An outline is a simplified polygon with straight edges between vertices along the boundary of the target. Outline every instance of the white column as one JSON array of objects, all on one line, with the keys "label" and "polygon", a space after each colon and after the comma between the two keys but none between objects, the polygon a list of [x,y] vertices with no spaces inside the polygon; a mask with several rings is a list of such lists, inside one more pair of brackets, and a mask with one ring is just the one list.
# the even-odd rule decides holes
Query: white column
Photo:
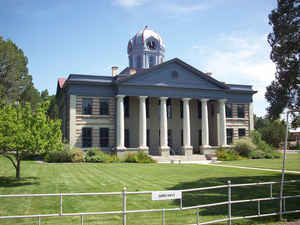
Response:
[{"label": "white column", "polygon": [[250,123],[249,125],[250,133],[253,129],[254,131],[254,125],[253,110],[253,104],[251,101],[249,104],[249,123]]},{"label": "white column", "polygon": [[209,99],[201,99],[201,103],[202,117],[202,147],[206,148],[209,147],[209,135],[208,118],[208,114],[207,103]]},{"label": "white column", "polygon": [[222,147],[226,147],[227,145],[227,140],[226,123],[226,118],[225,105],[226,99],[220,99],[219,101],[220,117],[220,125],[219,123],[220,129],[220,137],[221,143],[220,143]]},{"label": "white column", "polygon": [[124,104],[123,102],[125,95],[119,95],[115,96],[117,97],[117,149],[125,149],[124,142]]},{"label": "white column", "polygon": [[160,97],[160,148],[164,149],[167,148],[168,148],[167,131],[168,131],[167,124],[167,114],[166,103],[167,97]]},{"label": "white column", "polygon": [[182,99],[183,101],[183,147],[188,148],[186,147],[191,148],[191,144],[190,127],[190,113],[189,104],[190,98],[184,98]]},{"label": "white column", "polygon": [[76,96],[74,95],[70,95],[69,101],[70,106],[69,115],[69,143],[71,147],[74,147],[76,143]]},{"label": "white column", "polygon": [[145,101],[147,97],[148,96],[139,96],[140,101],[139,114],[139,148],[144,149],[148,148],[147,147],[147,143],[146,139],[147,139],[146,115],[146,105]]}]

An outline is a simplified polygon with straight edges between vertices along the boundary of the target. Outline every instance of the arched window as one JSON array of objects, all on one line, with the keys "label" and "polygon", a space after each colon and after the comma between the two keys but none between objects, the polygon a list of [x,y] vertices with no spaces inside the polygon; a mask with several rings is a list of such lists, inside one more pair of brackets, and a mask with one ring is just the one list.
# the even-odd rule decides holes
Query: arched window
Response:
[{"label": "arched window", "polygon": [[133,66],[133,60],[132,56],[129,56],[129,67],[132,68]]},{"label": "arched window", "polygon": [[152,67],[154,64],[154,58],[151,54],[149,57],[149,67]]},{"label": "arched window", "polygon": [[142,68],[142,57],[139,55],[138,55],[136,60],[137,62],[136,61],[137,67],[138,68]]}]

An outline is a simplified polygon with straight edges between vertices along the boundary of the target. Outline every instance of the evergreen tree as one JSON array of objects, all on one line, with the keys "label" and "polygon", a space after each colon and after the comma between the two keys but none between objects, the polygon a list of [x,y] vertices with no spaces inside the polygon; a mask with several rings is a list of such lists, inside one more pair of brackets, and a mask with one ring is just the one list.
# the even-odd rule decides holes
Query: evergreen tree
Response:
[{"label": "evergreen tree", "polygon": [[276,64],[276,70],[275,79],[267,89],[265,96],[270,105],[267,109],[270,118],[275,119],[279,117],[280,113],[287,107],[291,109],[300,108],[300,30],[300,0],[277,0],[277,8],[270,13],[269,18],[269,23],[273,28],[273,32],[269,34],[268,41],[271,47],[272,47],[271,56],[272,61]]},{"label": "evergreen tree", "polygon": [[11,40],[4,41],[0,35],[0,99],[5,100],[9,102],[15,102],[21,100],[21,96],[25,89],[32,84],[31,76],[28,75],[28,70],[27,66],[28,60],[24,55],[22,50],[17,47]]}]

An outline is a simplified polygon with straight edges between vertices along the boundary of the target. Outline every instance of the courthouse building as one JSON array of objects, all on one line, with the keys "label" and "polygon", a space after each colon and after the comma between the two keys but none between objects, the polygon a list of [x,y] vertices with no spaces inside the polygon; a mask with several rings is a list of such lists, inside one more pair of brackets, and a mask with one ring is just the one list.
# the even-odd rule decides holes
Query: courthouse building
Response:
[{"label": "courthouse building", "polygon": [[203,72],[177,58],[166,61],[164,60],[165,46],[159,34],[146,27],[129,40],[127,48],[129,63],[128,67],[119,72],[117,67],[112,67],[112,76],[76,74],[70,74],[67,79],[61,77],[58,81],[56,94],[62,126],[63,136],[71,145],[85,149],[92,147],[97,147],[104,151],[121,155],[131,151],[142,150],[152,155],[161,155],[166,156],[170,154],[181,155],[206,154],[219,147],[225,147],[232,144],[238,139],[248,135],[253,128],[253,94],[257,93],[249,85],[231,84],[216,80],[212,74]]}]

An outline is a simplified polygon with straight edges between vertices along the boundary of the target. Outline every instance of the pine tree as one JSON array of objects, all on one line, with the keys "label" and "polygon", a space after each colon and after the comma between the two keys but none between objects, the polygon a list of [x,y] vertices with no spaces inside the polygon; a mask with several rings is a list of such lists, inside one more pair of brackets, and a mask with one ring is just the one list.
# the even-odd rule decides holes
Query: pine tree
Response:
[{"label": "pine tree", "polygon": [[273,28],[273,32],[268,35],[268,42],[272,48],[271,55],[271,59],[276,65],[276,69],[275,80],[267,88],[265,96],[270,105],[267,109],[270,118],[274,119],[278,118],[280,114],[285,108],[294,109],[300,108],[300,0],[277,0],[277,8],[272,11],[269,16],[269,23]]}]

